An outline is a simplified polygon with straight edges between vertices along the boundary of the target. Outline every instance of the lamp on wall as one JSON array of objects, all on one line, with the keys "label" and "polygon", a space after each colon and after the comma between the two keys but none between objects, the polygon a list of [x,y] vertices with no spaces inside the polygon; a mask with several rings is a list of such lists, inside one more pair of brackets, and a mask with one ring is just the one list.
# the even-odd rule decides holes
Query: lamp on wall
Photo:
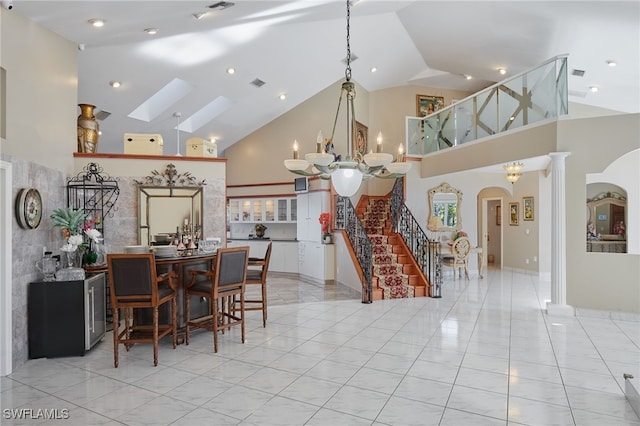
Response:
[{"label": "lamp on wall", "polygon": [[516,162],[511,163],[513,164],[505,164],[503,167],[507,173],[505,177],[509,182],[513,184],[518,181],[522,174],[520,172],[524,166],[522,163]]},{"label": "lamp on wall", "polygon": [[[346,31],[347,51],[345,76],[347,81],[343,82],[330,140],[325,144],[321,131],[318,135],[315,153],[306,154],[304,159],[298,159],[298,143],[294,141],[293,152],[293,159],[288,159],[283,162],[286,168],[293,173],[305,176],[317,176],[323,179],[331,179],[336,192],[342,196],[353,196],[358,190],[362,181],[372,177],[387,178],[394,178],[402,176],[411,168],[411,164],[404,161],[404,157],[401,153],[393,163],[393,155],[382,152],[382,134],[378,135],[376,151],[363,155],[354,147],[355,134],[357,130],[355,115],[354,101],[356,93],[355,84],[351,81],[350,22],[350,1],[347,0],[347,22]],[[346,97],[347,138],[347,152],[345,160],[329,152],[329,148],[332,144],[343,96]]]}]

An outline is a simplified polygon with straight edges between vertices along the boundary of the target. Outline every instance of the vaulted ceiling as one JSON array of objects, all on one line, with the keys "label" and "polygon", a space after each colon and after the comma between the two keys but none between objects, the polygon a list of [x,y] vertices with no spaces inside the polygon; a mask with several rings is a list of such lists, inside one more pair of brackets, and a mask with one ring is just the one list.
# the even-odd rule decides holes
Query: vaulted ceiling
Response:
[{"label": "vaulted ceiling", "polygon": [[[12,13],[19,13],[78,45],[79,89],[77,102],[96,104],[101,122],[101,152],[122,152],[124,133],[160,133],[166,141],[176,141],[178,121],[182,140],[191,137],[216,138],[220,151],[344,77],[346,50],[346,1],[327,0],[269,1],[148,1],[38,1],[16,0]],[[569,76],[570,101],[625,112],[640,112],[640,3],[636,1],[403,1],[359,0],[351,6],[351,52],[356,58],[352,65],[354,80],[369,91],[404,85],[415,85],[457,90],[476,91],[535,66],[556,55],[569,54],[569,69],[585,71],[583,77]],[[90,19],[103,19],[106,25],[98,29],[89,24]],[[156,27],[158,34],[150,35],[143,30]],[[110,86],[109,81],[121,81],[119,89]],[[508,73],[502,77],[496,70],[502,66]],[[616,60],[617,66],[611,68],[607,62]],[[226,72],[231,66],[237,71],[232,75]],[[195,15],[206,12],[199,20]]]}]

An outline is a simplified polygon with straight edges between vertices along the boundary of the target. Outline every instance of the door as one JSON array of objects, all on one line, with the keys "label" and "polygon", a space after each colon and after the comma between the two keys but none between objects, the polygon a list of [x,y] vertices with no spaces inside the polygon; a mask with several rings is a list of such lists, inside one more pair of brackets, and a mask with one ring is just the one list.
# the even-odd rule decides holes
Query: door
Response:
[{"label": "door", "polygon": [[488,198],[483,200],[482,207],[482,236],[483,258],[486,266],[493,266],[502,269],[502,254],[503,250],[502,243],[502,227],[504,215],[501,198]]}]

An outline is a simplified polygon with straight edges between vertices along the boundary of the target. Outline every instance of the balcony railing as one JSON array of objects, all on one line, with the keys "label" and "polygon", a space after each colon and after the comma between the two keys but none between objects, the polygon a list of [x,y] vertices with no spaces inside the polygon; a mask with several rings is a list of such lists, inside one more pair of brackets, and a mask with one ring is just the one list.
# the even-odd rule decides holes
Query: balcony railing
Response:
[{"label": "balcony railing", "polygon": [[423,118],[419,117],[406,117],[406,129],[407,155],[421,156],[534,123],[567,114],[568,104],[567,56],[557,56],[537,67],[496,84]]}]

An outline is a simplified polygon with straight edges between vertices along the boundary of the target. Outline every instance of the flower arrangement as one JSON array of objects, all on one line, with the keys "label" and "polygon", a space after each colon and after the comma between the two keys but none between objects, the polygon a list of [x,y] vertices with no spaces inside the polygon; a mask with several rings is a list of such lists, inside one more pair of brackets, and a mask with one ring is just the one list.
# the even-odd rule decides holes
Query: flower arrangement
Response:
[{"label": "flower arrangement", "polygon": [[462,231],[457,231],[454,237],[454,241],[462,237],[468,237],[468,234],[466,232]]},{"label": "flower arrangement", "polygon": [[320,214],[319,219],[319,223],[321,224],[323,233],[326,234],[330,233],[329,227],[330,223],[330,214],[329,212],[325,212]]},{"label": "flower arrangement", "polygon": [[255,225],[254,229],[258,238],[262,238],[267,228],[264,224],[259,223]]},{"label": "flower arrangement", "polygon": [[[78,250],[82,252],[89,251],[83,255],[83,262],[89,264],[95,263],[97,259],[97,254],[91,252],[91,246],[94,241],[96,244],[101,236],[101,232],[94,228],[95,225],[100,223],[100,217],[95,217],[85,221],[85,212],[81,209],[73,209],[69,207],[54,209],[50,217],[56,226],[62,228],[63,237],[66,238],[66,242],[60,249],[69,256]],[[86,243],[82,232],[87,238]]]}]

